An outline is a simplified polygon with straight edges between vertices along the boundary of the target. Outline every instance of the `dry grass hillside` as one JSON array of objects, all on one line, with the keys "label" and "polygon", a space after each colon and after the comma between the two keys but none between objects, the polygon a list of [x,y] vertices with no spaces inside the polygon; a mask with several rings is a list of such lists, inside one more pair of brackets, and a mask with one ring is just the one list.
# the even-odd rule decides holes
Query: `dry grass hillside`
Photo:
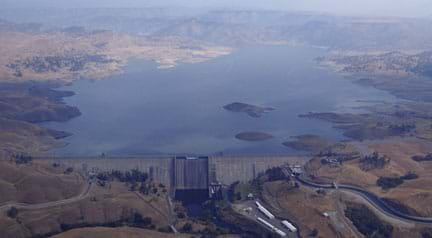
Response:
[{"label": "dry grass hillside", "polygon": [[[344,162],[338,166],[331,166],[322,164],[322,158],[318,157],[312,160],[308,165],[309,171],[315,176],[328,181],[335,181],[342,184],[353,184],[365,188],[381,197],[393,199],[400,202],[409,209],[413,209],[417,214],[425,216],[432,216],[432,210],[428,205],[432,203],[432,163],[428,161],[415,161],[411,158],[416,155],[424,155],[431,152],[432,148],[432,142],[425,140],[421,140],[414,138],[394,138],[385,140],[356,142],[356,146],[361,145],[362,150],[375,151],[390,160],[382,167],[368,169],[364,169],[361,159],[357,159]],[[411,172],[419,176],[415,179],[407,180],[395,188],[384,189],[377,185],[377,180],[381,177],[398,178]]]},{"label": "dry grass hillside", "polygon": [[14,161],[0,160],[0,195],[0,204],[11,202],[28,203],[32,204],[60,200],[76,196],[82,191],[86,184],[86,182],[77,172],[65,173],[64,168],[55,168],[50,165],[44,164],[40,164],[36,162],[29,164],[17,165]]},{"label": "dry grass hillside", "polygon": [[0,149],[1,153],[0,158],[8,154],[18,152],[28,153],[32,153],[37,154],[46,151],[51,148],[56,147],[62,146],[63,142],[56,140],[53,136],[53,132],[47,129],[41,127],[35,124],[32,124],[25,122],[9,120],[0,118]]},{"label": "dry grass hillside", "polygon": [[1,154],[21,153],[36,154],[42,153],[52,148],[62,146],[62,142],[58,140],[69,135],[68,133],[46,129],[38,124],[31,124],[49,121],[65,121],[69,119],[81,115],[80,111],[75,107],[66,105],[63,101],[63,97],[73,95],[73,92],[62,91],[58,91],[41,86],[36,86],[30,83],[0,83],[0,148]]},{"label": "dry grass hillside", "polygon": [[[86,228],[74,229],[51,237],[54,238],[114,238],[172,238],[176,237],[181,238],[190,238],[201,237],[200,235],[186,234],[176,233],[178,234],[169,233],[165,233],[144,229],[126,227],[114,228],[98,227],[93,228]],[[241,237],[234,235],[219,235],[218,238],[236,238]]]},{"label": "dry grass hillside", "polygon": [[163,233],[150,230],[136,228],[124,227],[118,228],[114,228],[97,227],[93,228],[88,228],[74,229],[64,233],[56,235],[51,238],[113,238],[151,238],[155,237],[162,238],[172,238],[174,237],[185,238],[194,237],[186,234],[181,234]]},{"label": "dry grass hillside", "polygon": [[[376,223],[392,225],[391,237],[399,238],[412,237],[422,237],[423,232],[428,229],[426,226],[407,223],[385,216],[376,210],[374,206],[366,202],[361,197],[351,194],[339,191],[329,191],[317,190],[302,186],[297,188],[288,182],[282,181],[264,183],[262,197],[271,209],[274,214],[279,217],[287,218],[299,228],[301,237],[319,237],[323,238],[332,237],[338,237],[342,238],[349,237],[368,237],[363,235],[352,221],[347,216],[347,209],[354,204],[362,204],[372,213],[365,213],[367,220],[373,215],[377,217]],[[324,216],[324,212],[328,214],[328,217]],[[383,237],[378,235],[369,237]],[[372,225],[369,229],[374,229]]]},{"label": "dry grass hillside", "polygon": [[139,225],[143,228],[155,230],[159,228],[167,229],[169,222],[168,212],[169,210],[167,202],[165,198],[166,194],[160,192],[157,194],[141,196],[136,192],[130,191],[128,186],[123,183],[116,182],[112,182],[103,187],[96,185],[91,189],[89,196],[83,198],[64,205],[34,209],[18,209],[18,214],[14,217],[9,217],[5,215],[0,218],[0,229],[6,237],[29,237],[40,236],[44,237],[51,234],[57,234],[75,228],[101,226],[121,226],[125,223],[131,223],[136,222],[135,214],[139,214],[143,219],[150,218],[150,221]]},{"label": "dry grass hillside", "polygon": [[[276,181],[278,182],[265,183],[263,190],[263,197],[274,209],[275,213],[279,216],[288,218],[298,226],[302,237],[308,237],[315,228],[318,232],[318,237],[352,237],[352,231],[347,227],[342,224],[335,224],[331,219],[326,218],[321,215],[325,212],[333,212],[337,210],[336,201],[335,197],[331,195],[319,194],[312,190],[304,187],[296,188],[286,182]],[[338,214],[338,223],[340,219],[344,219],[343,215]]]}]

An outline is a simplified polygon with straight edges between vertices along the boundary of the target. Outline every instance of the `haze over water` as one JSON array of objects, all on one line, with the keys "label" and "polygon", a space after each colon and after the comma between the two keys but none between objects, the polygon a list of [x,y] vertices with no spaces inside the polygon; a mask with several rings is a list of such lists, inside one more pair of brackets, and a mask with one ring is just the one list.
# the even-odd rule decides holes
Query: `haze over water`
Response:
[{"label": "haze over water", "polygon": [[[228,56],[197,64],[182,64],[172,69],[158,69],[156,64],[148,61],[136,60],[130,62],[124,73],[107,79],[98,81],[80,80],[62,89],[76,92],[75,96],[66,99],[67,104],[79,107],[83,115],[64,123],[46,123],[49,128],[71,132],[74,136],[64,139],[70,145],[52,152],[58,155],[99,155],[103,153],[110,155],[174,154],[290,154],[296,152],[281,145],[292,136],[304,134],[315,134],[334,139],[342,139],[341,131],[332,128],[331,124],[316,120],[301,118],[297,116],[312,111],[321,112],[350,110],[354,106],[359,105],[358,100],[374,100],[395,101],[394,97],[385,92],[355,84],[328,70],[318,68],[314,59],[326,52],[322,49],[303,47],[273,46],[256,47],[240,49]],[[261,106],[269,106],[277,109],[259,118],[252,118],[245,114],[226,111],[223,106],[233,102],[241,102]],[[260,142],[248,142],[235,139],[236,134],[245,131],[258,131],[272,134],[276,138]]]}]

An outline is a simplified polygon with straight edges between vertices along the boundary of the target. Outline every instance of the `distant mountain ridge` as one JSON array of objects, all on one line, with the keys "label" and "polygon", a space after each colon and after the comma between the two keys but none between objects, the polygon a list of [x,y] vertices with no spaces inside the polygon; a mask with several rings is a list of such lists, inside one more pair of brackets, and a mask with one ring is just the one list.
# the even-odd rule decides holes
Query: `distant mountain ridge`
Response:
[{"label": "distant mountain ridge", "polygon": [[13,23],[11,22],[0,18],[0,32],[19,32],[36,33],[41,32],[43,28],[42,24],[36,23],[19,23],[21,24]]},{"label": "distant mountain ridge", "polygon": [[[382,50],[390,51],[400,49],[427,49],[431,47],[432,37],[432,21],[427,18],[420,19],[408,18],[376,17],[349,17],[297,12],[238,10],[214,10],[185,12],[162,9],[148,8],[150,9],[93,9],[92,11],[84,9],[76,9],[72,11],[43,9],[37,13],[24,11],[20,13],[26,21],[40,19],[43,23],[63,29],[76,30],[81,27],[91,30],[105,30],[151,37],[179,37],[197,40],[208,43],[231,45],[237,46],[246,44],[287,42],[317,46],[335,49],[359,49]],[[38,27],[26,24],[20,24],[14,27],[24,30]],[[37,18],[38,14],[49,15],[51,18]],[[0,11],[0,16],[16,18]]]}]

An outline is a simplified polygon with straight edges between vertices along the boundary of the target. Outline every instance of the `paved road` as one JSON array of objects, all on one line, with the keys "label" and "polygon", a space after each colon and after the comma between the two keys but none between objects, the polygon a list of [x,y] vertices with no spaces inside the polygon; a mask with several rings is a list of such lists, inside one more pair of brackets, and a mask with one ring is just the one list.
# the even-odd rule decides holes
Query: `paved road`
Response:
[{"label": "paved road", "polygon": [[76,202],[83,199],[87,197],[94,183],[90,182],[89,181],[87,185],[80,194],[74,197],[62,200],[55,201],[43,203],[34,204],[20,203],[11,203],[0,206],[0,210],[4,210],[9,209],[12,207],[15,207],[19,209],[31,209],[29,210],[36,209],[40,209],[53,207],[72,203]]},{"label": "paved road", "polygon": [[287,229],[281,224],[282,220],[277,218],[277,217],[273,219],[269,219],[262,213],[258,210],[254,200],[250,200],[252,201],[247,201],[243,203],[239,206],[237,207],[238,212],[252,220],[253,220],[269,230],[269,228],[264,225],[258,221],[257,222],[257,217],[259,217],[263,219],[279,229],[286,233],[288,238],[298,238],[298,237],[297,233],[295,233],[291,232]]},{"label": "paved road", "polygon": [[296,180],[302,184],[309,187],[325,189],[331,189],[335,190],[338,189],[346,191],[362,197],[370,203],[386,216],[396,219],[415,223],[424,224],[432,224],[432,217],[423,217],[413,216],[409,214],[404,213],[395,209],[391,207],[376,195],[370,192],[359,187],[348,185],[344,185],[338,184],[336,189],[332,184],[320,184],[309,181],[297,176]]}]

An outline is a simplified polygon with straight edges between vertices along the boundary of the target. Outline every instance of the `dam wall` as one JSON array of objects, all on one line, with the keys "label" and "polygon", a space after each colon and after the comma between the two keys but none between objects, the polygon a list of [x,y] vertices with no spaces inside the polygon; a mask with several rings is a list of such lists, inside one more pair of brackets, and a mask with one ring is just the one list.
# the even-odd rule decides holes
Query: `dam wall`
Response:
[{"label": "dam wall", "polygon": [[66,167],[70,167],[76,170],[81,170],[87,172],[109,172],[115,170],[124,172],[136,169],[142,172],[148,173],[150,178],[167,186],[171,185],[171,176],[173,164],[173,157],[47,157],[38,159],[52,163],[56,163]]},{"label": "dam wall", "polygon": [[174,184],[173,184],[177,190],[207,190],[209,185],[208,180],[209,161],[208,157],[199,158],[193,159],[189,159],[185,157],[180,158],[176,158],[174,161],[174,174],[173,178]]},{"label": "dam wall", "polygon": [[[259,174],[264,172],[269,168],[280,166],[286,164],[294,164],[303,165],[308,159],[304,157],[292,156],[237,156],[209,157],[207,161],[195,162],[190,162],[175,160],[175,156],[169,157],[149,157],[144,157],[46,157],[36,158],[39,160],[43,160],[49,163],[55,163],[78,170],[89,172],[108,172],[114,170],[125,171],[129,171],[133,169],[148,173],[151,178],[170,187],[177,184],[181,188],[185,189],[196,180],[198,180],[195,186],[202,187],[204,183],[220,182],[224,185],[229,185],[237,181],[245,182],[256,178]],[[177,167],[175,163],[179,163]],[[207,165],[207,169],[203,168]]]},{"label": "dam wall", "polygon": [[265,172],[268,168],[276,167],[287,164],[294,164],[303,165],[307,162],[307,158],[303,157],[291,156],[229,156],[225,157],[210,157],[210,178],[211,182],[216,181],[221,183],[224,185],[229,185],[237,181],[246,182],[251,180],[255,178],[261,173]]}]

